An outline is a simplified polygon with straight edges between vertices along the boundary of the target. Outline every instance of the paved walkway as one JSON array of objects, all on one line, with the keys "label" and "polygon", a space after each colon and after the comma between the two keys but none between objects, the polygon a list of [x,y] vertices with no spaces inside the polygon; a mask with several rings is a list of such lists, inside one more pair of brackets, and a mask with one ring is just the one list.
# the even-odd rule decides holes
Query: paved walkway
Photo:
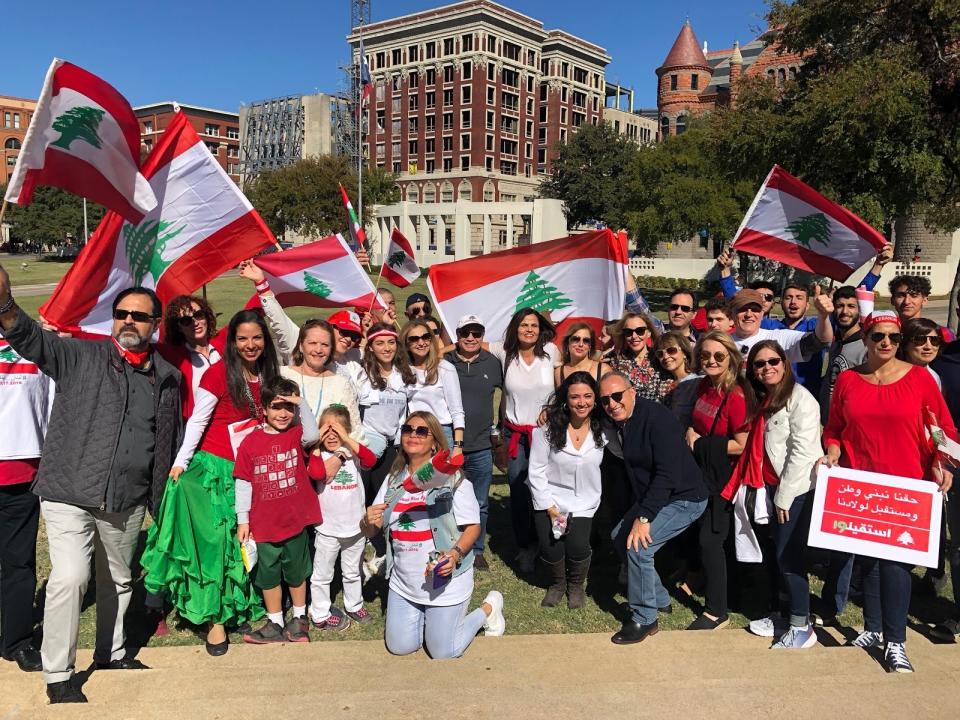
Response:
[{"label": "paved walkway", "polygon": [[[840,715],[849,718],[956,718],[960,656],[959,645],[935,645],[912,632],[907,646],[918,672],[913,675],[887,675],[873,657],[856,648],[819,646],[806,651],[767,651],[765,641],[738,629],[715,632],[663,632],[638,646],[612,646],[607,635],[554,635],[478,638],[462,660],[431,661],[422,654],[401,658],[390,657],[379,642],[343,641],[316,642],[309,645],[234,646],[224,658],[209,658],[201,647],[145,648],[139,656],[152,670],[93,672],[84,686],[89,705],[46,707],[41,676],[21,674],[7,662],[0,667],[0,720],[39,718],[222,718],[233,720],[240,718],[385,718],[553,719],[658,718],[800,718],[807,720]],[[90,651],[81,651],[80,667],[90,662]]]}]

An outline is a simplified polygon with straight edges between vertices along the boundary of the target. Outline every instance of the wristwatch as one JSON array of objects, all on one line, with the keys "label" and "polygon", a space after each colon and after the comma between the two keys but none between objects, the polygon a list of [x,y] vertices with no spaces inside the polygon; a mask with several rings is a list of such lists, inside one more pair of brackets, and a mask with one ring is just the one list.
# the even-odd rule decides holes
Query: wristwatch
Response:
[{"label": "wristwatch", "polygon": [[464,444],[462,440],[454,440],[453,443],[453,447],[458,448],[462,448]]},{"label": "wristwatch", "polygon": [[636,519],[642,524],[650,524],[650,520],[644,516],[640,516]]},{"label": "wristwatch", "polygon": [[347,457],[345,453],[341,452],[334,453],[341,463],[341,464],[345,464],[348,458]]}]

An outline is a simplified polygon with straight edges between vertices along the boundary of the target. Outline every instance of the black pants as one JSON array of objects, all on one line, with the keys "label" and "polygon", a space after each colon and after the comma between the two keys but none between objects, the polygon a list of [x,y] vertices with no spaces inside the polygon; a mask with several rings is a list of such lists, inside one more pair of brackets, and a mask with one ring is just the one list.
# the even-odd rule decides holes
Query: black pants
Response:
[{"label": "black pants", "polygon": [[557,539],[553,538],[552,523],[546,511],[534,511],[534,520],[539,542],[539,551],[542,558],[546,561],[552,563],[563,562],[567,556],[572,561],[583,560],[591,556],[590,535],[593,518],[573,516],[569,521],[567,533]]},{"label": "black pants", "polygon": [[367,506],[371,505],[389,472],[397,453],[397,448],[391,441],[385,448],[384,452],[378,459],[375,465],[368,470],[361,470],[361,476],[365,491],[365,503]]},{"label": "black pants", "polygon": [[36,549],[39,515],[39,498],[30,491],[30,482],[7,486],[0,486],[0,653],[5,658],[9,658],[20,649],[31,642],[33,631],[33,604],[36,585]]},{"label": "black pants", "polygon": [[727,614],[727,568],[725,544],[730,531],[731,524],[732,506],[717,496],[711,496],[705,511],[698,520],[701,560],[706,581],[705,600],[705,613],[719,618]]}]

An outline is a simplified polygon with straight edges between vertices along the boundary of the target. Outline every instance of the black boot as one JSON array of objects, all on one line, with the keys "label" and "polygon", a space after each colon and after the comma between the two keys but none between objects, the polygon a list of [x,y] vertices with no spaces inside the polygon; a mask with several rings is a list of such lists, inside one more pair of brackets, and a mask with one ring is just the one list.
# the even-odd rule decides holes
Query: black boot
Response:
[{"label": "black boot", "polygon": [[584,587],[586,582],[591,560],[589,554],[586,558],[579,560],[566,559],[566,579],[567,601],[568,609],[580,609],[584,607],[586,600],[585,590]]},{"label": "black boot", "polygon": [[87,699],[83,693],[74,683],[73,678],[69,680],[47,684],[47,693],[50,704],[73,703],[87,703]]},{"label": "black boot", "polygon": [[541,603],[541,607],[554,607],[562,600],[565,589],[565,569],[563,559],[552,564],[541,557],[540,559],[543,570],[544,583],[548,583],[548,589]]}]

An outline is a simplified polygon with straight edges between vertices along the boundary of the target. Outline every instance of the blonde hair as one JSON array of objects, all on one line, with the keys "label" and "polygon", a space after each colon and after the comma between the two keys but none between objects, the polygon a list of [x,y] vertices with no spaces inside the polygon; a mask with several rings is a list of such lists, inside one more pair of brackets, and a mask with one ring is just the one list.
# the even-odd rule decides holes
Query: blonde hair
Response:
[{"label": "blonde hair", "polygon": [[338,404],[332,404],[322,411],[318,419],[318,424],[322,424],[324,416],[333,416],[343,425],[344,429],[351,433],[353,429],[349,412],[345,406]]},{"label": "blonde hair", "polygon": [[723,346],[727,354],[728,366],[721,378],[718,387],[724,392],[729,392],[740,383],[740,372],[743,361],[743,357],[729,333],[718,330],[714,330],[701,335],[696,344],[694,351],[695,372],[702,373],[702,367],[700,356],[704,344],[709,341],[717,343]]},{"label": "blonde hair", "polygon": [[[430,431],[437,449],[436,452],[448,450],[448,446],[445,433],[442,426],[434,415],[426,411],[415,411],[409,415],[405,421],[406,424],[412,419],[417,418],[422,420],[426,424]],[[394,476],[403,472],[409,463],[409,459],[404,451],[401,443],[393,463],[390,470],[390,476]]]}]

